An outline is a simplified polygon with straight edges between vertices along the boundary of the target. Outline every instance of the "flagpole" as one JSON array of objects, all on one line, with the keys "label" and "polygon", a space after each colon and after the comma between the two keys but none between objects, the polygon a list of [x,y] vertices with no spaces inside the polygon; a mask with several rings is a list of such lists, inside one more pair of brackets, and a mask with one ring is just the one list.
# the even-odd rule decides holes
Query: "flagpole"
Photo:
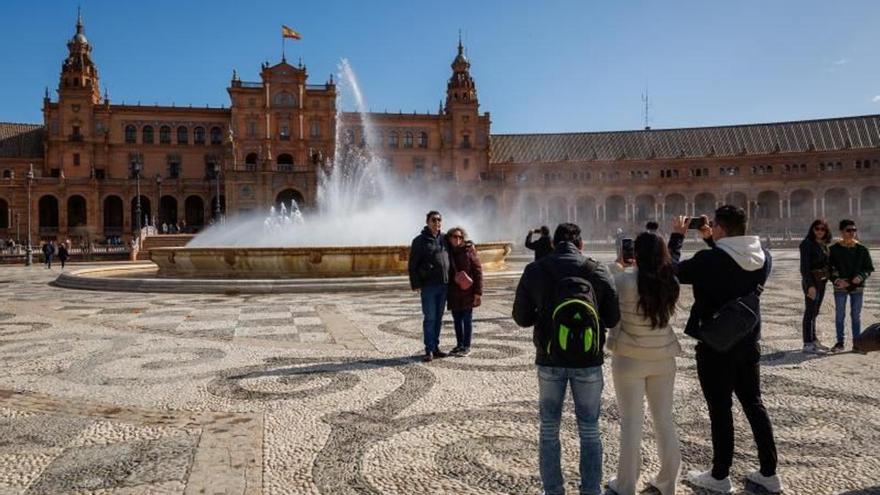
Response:
[{"label": "flagpole", "polygon": [[283,33],[282,34],[282,62],[284,62],[286,58],[285,53],[285,37]]}]

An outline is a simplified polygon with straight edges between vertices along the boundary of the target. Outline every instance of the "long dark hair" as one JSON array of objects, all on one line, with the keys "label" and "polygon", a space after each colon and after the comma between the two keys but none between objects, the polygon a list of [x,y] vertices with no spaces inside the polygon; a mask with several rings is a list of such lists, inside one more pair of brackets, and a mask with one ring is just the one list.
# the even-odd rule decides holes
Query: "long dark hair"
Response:
[{"label": "long dark hair", "polygon": [[[827,244],[831,242],[832,238],[831,231],[829,225],[825,219],[819,218],[812,222],[806,235],[806,239],[808,239],[817,242],[821,241]],[[823,226],[825,229],[825,235],[821,239],[817,239],[815,235],[814,230],[816,226]]]},{"label": "long dark hair", "polygon": [[637,307],[645,317],[650,319],[652,328],[663,328],[667,326],[674,312],[680,293],[679,283],[675,276],[671,257],[665,243],[661,237],[653,233],[645,232],[638,235],[634,244],[635,257],[638,268],[638,276],[637,281],[639,298]]}]

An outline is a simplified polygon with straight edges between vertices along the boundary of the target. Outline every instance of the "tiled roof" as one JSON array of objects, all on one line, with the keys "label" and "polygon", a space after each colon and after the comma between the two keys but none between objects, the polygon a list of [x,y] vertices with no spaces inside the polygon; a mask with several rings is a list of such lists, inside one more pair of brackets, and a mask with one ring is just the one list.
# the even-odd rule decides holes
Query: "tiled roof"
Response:
[{"label": "tiled roof", "polygon": [[42,125],[13,123],[4,123],[0,122],[0,157],[9,157],[38,158],[43,156],[44,152],[43,144],[44,128]]},{"label": "tiled roof", "polygon": [[491,163],[516,163],[565,161],[690,158],[718,156],[718,157],[813,151],[830,151],[880,147],[880,115],[860,116],[804,121],[693,128],[556,134],[539,134],[491,135]]}]

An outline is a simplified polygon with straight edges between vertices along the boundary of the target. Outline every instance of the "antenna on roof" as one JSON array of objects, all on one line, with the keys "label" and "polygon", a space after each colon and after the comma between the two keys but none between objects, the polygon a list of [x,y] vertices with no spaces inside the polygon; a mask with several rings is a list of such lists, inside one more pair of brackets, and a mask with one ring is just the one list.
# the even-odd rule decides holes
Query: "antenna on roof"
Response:
[{"label": "antenna on roof", "polygon": [[644,105],[643,111],[644,127],[645,130],[650,130],[651,128],[649,122],[650,122],[649,113],[650,108],[648,87],[646,83],[645,91],[642,95],[642,101]]}]

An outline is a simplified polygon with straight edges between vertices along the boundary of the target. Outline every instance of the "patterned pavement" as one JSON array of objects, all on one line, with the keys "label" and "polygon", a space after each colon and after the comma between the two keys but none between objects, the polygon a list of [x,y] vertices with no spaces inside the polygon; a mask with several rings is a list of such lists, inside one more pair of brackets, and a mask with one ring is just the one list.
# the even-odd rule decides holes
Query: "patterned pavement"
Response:
[{"label": "patterned pavement", "polygon": [[[412,494],[417,493],[540,494],[537,472],[537,390],[530,330],[517,329],[509,318],[513,281],[497,281],[487,289],[484,306],[477,310],[474,348],[470,357],[438,360],[426,365],[415,357],[422,347],[418,301],[412,292],[210,296],[87,292],[59,289],[47,284],[59,273],[41,268],[1,267],[0,280],[0,494],[183,494],[195,493]],[[795,252],[778,252],[775,272],[763,298],[765,319],[763,376],[765,399],[775,427],[787,494],[880,494],[880,386],[880,356],[847,353],[823,358],[799,353],[801,300]],[[675,400],[685,471],[706,466],[711,456],[708,420],[696,377],[692,340],[683,336]],[[606,480],[616,469],[619,414],[607,368],[602,420]],[[732,475],[739,493],[751,493],[742,476],[757,465],[746,420],[736,407],[737,451]],[[564,470],[572,493],[576,493],[577,437],[571,407],[567,407],[563,427]],[[864,325],[880,320],[876,283],[869,287],[863,314]],[[643,450],[643,481],[658,469],[652,436],[647,433]],[[825,343],[833,341],[832,302],[825,302],[819,334]],[[676,322],[681,329],[690,299],[687,289]],[[451,322],[447,321],[441,344],[451,348]],[[682,482],[678,493],[698,493]]]}]

